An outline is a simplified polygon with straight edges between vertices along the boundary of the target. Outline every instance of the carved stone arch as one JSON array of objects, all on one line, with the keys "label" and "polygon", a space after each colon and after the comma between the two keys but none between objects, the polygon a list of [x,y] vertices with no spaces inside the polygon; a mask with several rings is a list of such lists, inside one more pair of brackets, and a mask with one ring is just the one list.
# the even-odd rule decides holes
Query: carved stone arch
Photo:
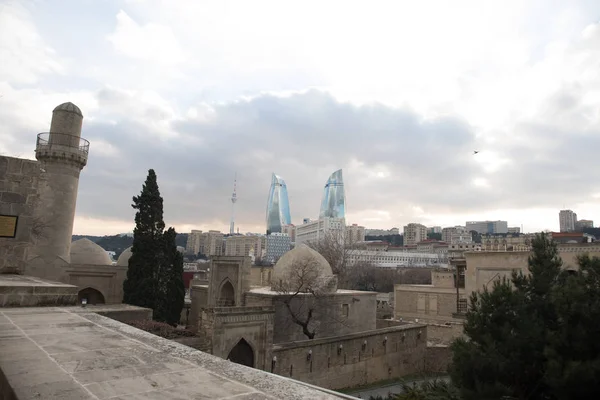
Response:
[{"label": "carved stone arch", "polygon": [[217,305],[223,307],[232,307],[236,305],[236,296],[235,289],[229,278],[225,278],[219,287],[218,297],[217,301]]},{"label": "carved stone arch", "polygon": [[78,303],[81,303],[82,299],[86,299],[88,304],[94,305],[97,304],[105,304],[105,297],[101,291],[94,287],[89,286],[83,289],[78,292]]},{"label": "carved stone arch", "polygon": [[236,343],[229,352],[227,358],[229,360],[236,363],[254,368],[256,363],[256,353],[254,348],[251,343],[247,341],[242,336]]}]

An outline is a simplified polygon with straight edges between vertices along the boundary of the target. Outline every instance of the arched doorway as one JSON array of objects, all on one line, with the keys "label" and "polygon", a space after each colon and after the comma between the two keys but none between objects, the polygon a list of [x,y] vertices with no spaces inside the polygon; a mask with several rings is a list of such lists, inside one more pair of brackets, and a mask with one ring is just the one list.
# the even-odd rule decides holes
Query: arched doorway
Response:
[{"label": "arched doorway", "polygon": [[227,359],[233,362],[250,367],[254,367],[254,352],[252,348],[246,340],[242,338],[233,348],[228,355]]},{"label": "arched doorway", "polygon": [[219,306],[228,307],[235,306],[235,294],[233,286],[228,279],[221,287],[218,303]]},{"label": "arched doorway", "polygon": [[102,293],[94,288],[89,287],[84,289],[83,289],[78,292],[78,302],[81,303],[82,299],[86,298],[88,304],[93,304],[91,305],[100,304],[105,304],[105,299]]}]

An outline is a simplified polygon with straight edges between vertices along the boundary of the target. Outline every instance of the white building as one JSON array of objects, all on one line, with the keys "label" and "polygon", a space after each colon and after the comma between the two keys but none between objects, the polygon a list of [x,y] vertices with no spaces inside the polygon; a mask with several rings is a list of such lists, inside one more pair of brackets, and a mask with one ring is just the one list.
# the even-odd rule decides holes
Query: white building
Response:
[{"label": "white building", "polygon": [[481,234],[504,234],[508,233],[508,225],[507,221],[466,221],[466,230],[470,232],[471,231],[475,231]]},{"label": "white building", "polygon": [[521,232],[521,228],[519,227],[509,227],[508,229],[508,233],[511,234],[520,234]]},{"label": "white building", "polygon": [[290,250],[291,246],[291,239],[289,235],[284,233],[272,233],[266,236],[266,252],[265,261],[272,263],[274,263],[284,254]]},{"label": "white building", "polygon": [[319,241],[324,238],[328,232],[333,231],[343,234],[345,230],[345,218],[324,218],[314,221],[309,221],[296,227],[296,245]]},{"label": "white building", "polygon": [[296,226],[292,224],[288,224],[290,225],[283,225],[282,227],[282,231],[281,233],[287,234],[290,238],[292,243],[295,243],[296,233]]},{"label": "white building", "polygon": [[577,214],[570,210],[560,210],[559,214],[560,232],[571,232],[575,231],[577,222]]},{"label": "white building", "polygon": [[446,266],[446,258],[444,255],[432,253],[423,253],[404,251],[389,251],[353,250],[349,252],[349,259],[350,263],[356,263],[361,261],[366,262],[370,262],[381,268],[416,267],[423,267]]}]

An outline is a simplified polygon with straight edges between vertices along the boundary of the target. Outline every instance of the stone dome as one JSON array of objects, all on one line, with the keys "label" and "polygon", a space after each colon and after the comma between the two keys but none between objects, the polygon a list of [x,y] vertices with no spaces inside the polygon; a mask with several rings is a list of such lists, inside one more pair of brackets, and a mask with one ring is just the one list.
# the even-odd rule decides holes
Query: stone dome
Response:
[{"label": "stone dome", "polygon": [[72,242],[70,253],[71,263],[74,264],[97,265],[112,265],[111,259],[108,253],[101,247],[97,244],[86,238],[85,238]]},{"label": "stone dome", "polygon": [[117,262],[117,266],[123,266],[127,267],[128,266],[128,262],[132,254],[132,250],[131,252],[132,247],[130,246],[123,251],[118,258]]},{"label": "stone dome", "polygon": [[[304,285],[298,281],[299,279],[310,282],[309,285],[316,285],[323,289],[327,286],[327,291],[336,290],[337,286],[337,281],[327,260],[319,253],[315,250],[303,244],[301,244],[284,254],[278,261],[273,269],[273,276],[272,280],[274,289],[278,285],[283,284],[295,290],[299,289],[298,286]],[[301,272],[303,268],[307,270]],[[300,276],[304,274],[302,278]]]},{"label": "stone dome", "polygon": [[60,111],[64,111],[73,113],[78,114],[78,115],[83,117],[82,113],[79,107],[74,104],[70,102],[65,102],[65,103],[58,105],[53,111],[53,112]]}]

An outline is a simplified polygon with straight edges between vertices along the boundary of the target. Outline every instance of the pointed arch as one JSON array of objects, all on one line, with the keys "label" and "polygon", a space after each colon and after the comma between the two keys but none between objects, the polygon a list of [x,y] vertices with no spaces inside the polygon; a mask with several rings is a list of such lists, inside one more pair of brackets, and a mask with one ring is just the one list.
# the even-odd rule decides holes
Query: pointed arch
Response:
[{"label": "pointed arch", "polygon": [[236,363],[254,368],[255,364],[255,359],[254,350],[250,344],[243,338],[241,338],[228,354],[227,359],[231,361]]},{"label": "pointed arch", "polygon": [[217,301],[217,305],[223,307],[231,307],[236,305],[235,297],[235,291],[234,287],[229,279],[225,279],[222,283],[219,290],[219,296]]},{"label": "pointed arch", "polygon": [[82,299],[86,299],[88,304],[94,305],[97,304],[105,304],[105,298],[103,294],[98,290],[92,287],[86,287],[78,292],[78,303],[81,303]]}]

